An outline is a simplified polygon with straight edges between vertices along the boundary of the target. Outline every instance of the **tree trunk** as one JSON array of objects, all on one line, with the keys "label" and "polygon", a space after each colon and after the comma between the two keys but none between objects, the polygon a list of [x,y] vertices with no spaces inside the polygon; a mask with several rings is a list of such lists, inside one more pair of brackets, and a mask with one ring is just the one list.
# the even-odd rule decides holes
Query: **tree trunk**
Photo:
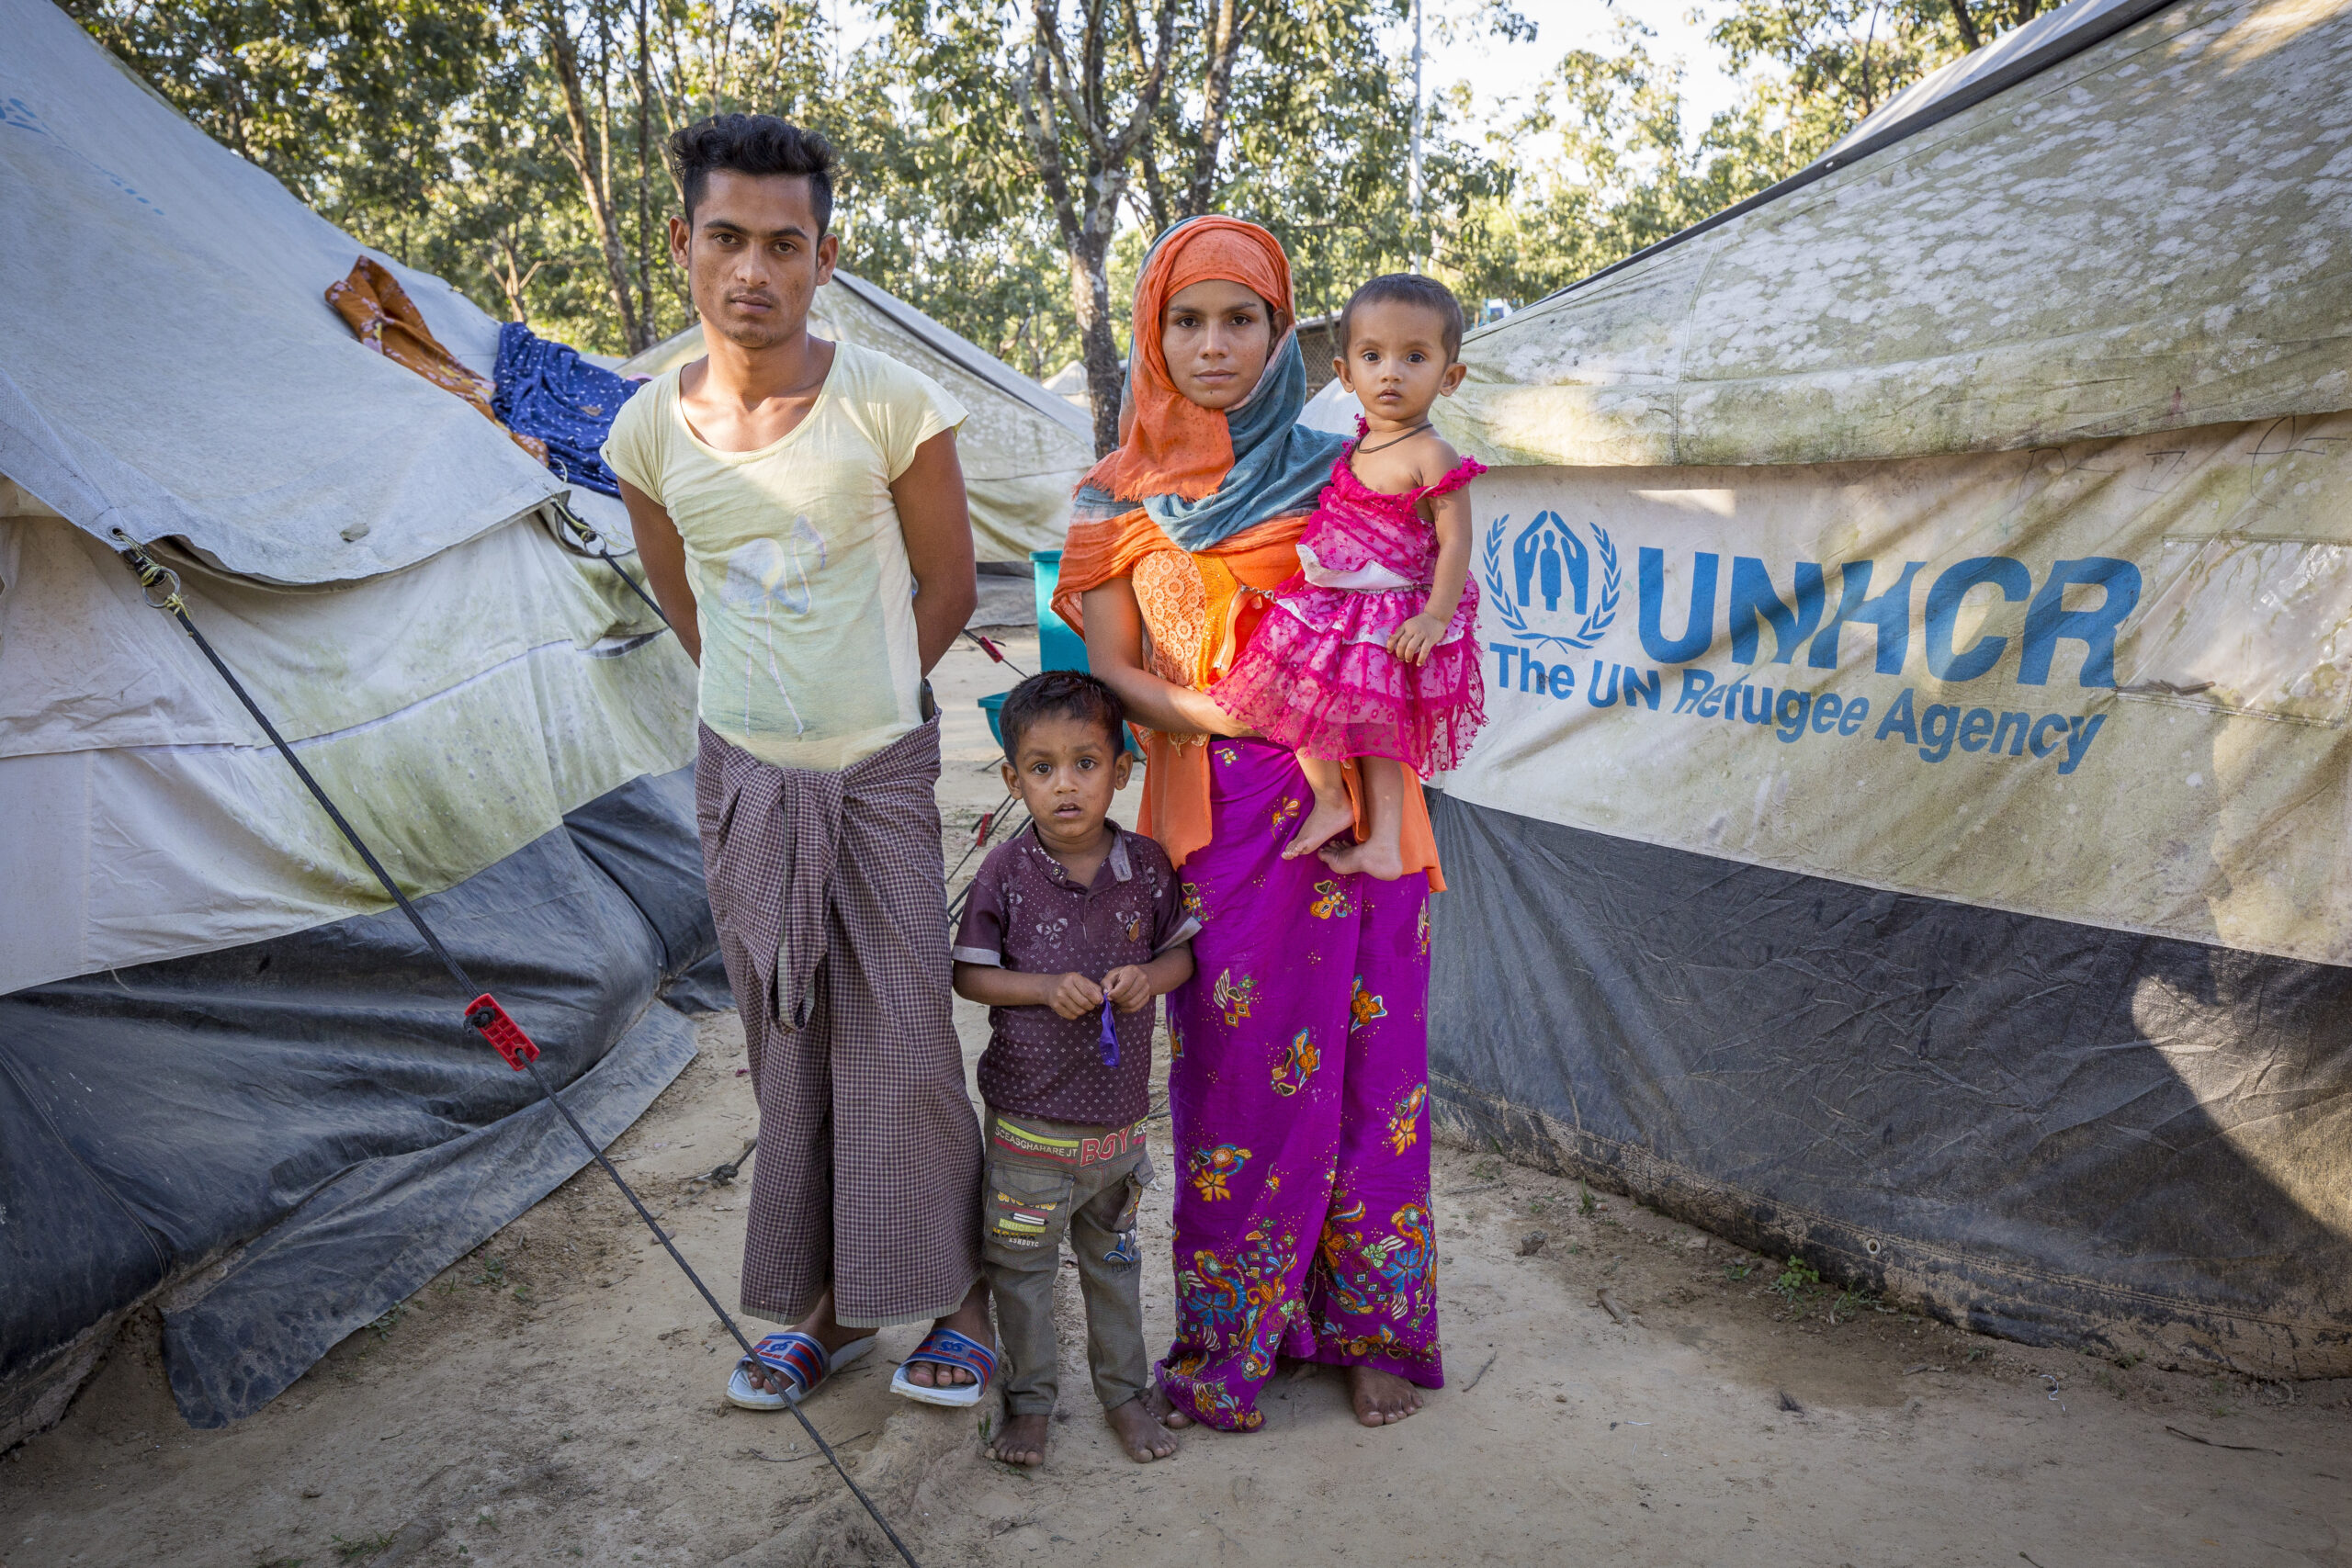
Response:
[{"label": "tree trunk", "polygon": [[1231,73],[1247,22],[1238,14],[1236,0],[1216,0],[1204,90],[1199,144],[1184,204],[1183,216],[1195,217],[1211,212],[1216,192],[1217,166],[1229,104]]},{"label": "tree trunk", "polygon": [[1956,27],[1964,47],[1972,51],[1981,47],[1983,40],[1975,19],[1969,7],[1968,0],[1951,0],[1951,9]]},{"label": "tree trunk", "polygon": [[[1080,330],[1098,457],[1116,446],[1123,378],[1118,362],[1106,265],[1120,205],[1129,187],[1129,169],[1137,148],[1147,139],[1164,85],[1178,0],[1163,0],[1157,29],[1156,51],[1124,127],[1109,128],[1099,3],[1088,11],[1089,32],[1080,51],[1081,68],[1073,72],[1060,39],[1057,0],[1031,0],[1036,33],[1025,76],[1014,82],[1023,133],[1049,198],[1071,271],[1072,301]],[[1063,111],[1084,146],[1083,208],[1061,142]]]},{"label": "tree trunk", "polygon": [[638,0],[636,14],[638,96],[636,134],[638,157],[636,174],[637,281],[641,332],[649,347],[654,339],[655,309],[652,288],[651,220],[648,186],[649,165],[651,158],[650,51],[647,19],[647,0]]},{"label": "tree trunk", "polygon": [[544,17],[571,134],[555,138],[582,182],[583,195],[598,229],[605,267],[607,287],[627,344],[633,354],[650,346],[634,306],[628,265],[607,186],[598,176],[587,107],[580,76],[576,49],[560,9],[550,5]]},{"label": "tree trunk", "polygon": [[1069,250],[1074,313],[1077,317],[1093,425],[1096,457],[1105,456],[1119,444],[1118,423],[1125,380],[1117,351],[1106,264],[1107,246],[1090,234]]}]

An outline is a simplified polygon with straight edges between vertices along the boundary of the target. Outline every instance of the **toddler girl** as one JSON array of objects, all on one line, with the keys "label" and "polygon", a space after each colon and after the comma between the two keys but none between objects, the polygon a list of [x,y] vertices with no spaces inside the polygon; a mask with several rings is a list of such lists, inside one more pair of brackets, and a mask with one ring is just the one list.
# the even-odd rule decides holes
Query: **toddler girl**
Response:
[{"label": "toddler girl", "polygon": [[1485,467],[1458,454],[1431,429],[1428,410],[1459,385],[1463,311],[1448,289],[1426,276],[1391,274],[1356,289],[1338,322],[1338,376],[1363,405],[1358,438],[1340,456],[1297,545],[1302,570],[1275,591],[1273,605],[1212,696],[1225,710],[1297,754],[1316,802],[1283,855],[1294,859],[1317,850],[1354,821],[1340,762],[1359,758],[1371,807],[1368,840],[1323,852],[1334,870],[1397,878],[1405,767],[1420,775],[1454,767],[1483,723],[1483,682],[1475,632],[1477,591],[1469,579],[1472,520],[1465,487]]}]

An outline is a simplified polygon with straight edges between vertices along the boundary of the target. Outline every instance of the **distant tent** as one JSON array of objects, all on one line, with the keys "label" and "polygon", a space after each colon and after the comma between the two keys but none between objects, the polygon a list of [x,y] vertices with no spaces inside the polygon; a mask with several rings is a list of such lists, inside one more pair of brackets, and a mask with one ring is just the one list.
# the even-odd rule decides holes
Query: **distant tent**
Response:
[{"label": "distant tent", "polygon": [[[0,4],[0,1448],[53,1418],[127,1311],[160,1306],[168,1377],[188,1420],[216,1426],[265,1404],[334,1342],[408,1294],[581,1166],[577,1144],[460,1021],[464,1001],[187,637],[151,607],[114,549],[136,540],[177,571],[194,617],[464,961],[537,1039],[569,1104],[601,1139],[625,1128],[695,1051],[684,1010],[720,1002],[691,806],[692,668],[606,565],[567,547],[548,517],[564,487],[472,407],[359,344],[322,299],[361,247],[175,113],[41,0]],[[434,277],[394,267],[443,343],[488,372],[497,324]],[[617,503],[577,493],[571,503],[624,538]]]},{"label": "distant tent", "polygon": [[[1094,461],[1091,423],[1086,414],[930,317],[864,278],[837,270],[831,282],[819,289],[811,311],[812,329],[822,336],[858,344],[895,357],[940,381],[968,411],[969,418],[958,434],[957,447],[967,483],[978,556],[982,561],[1025,561],[1030,552],[1060,548],[1075,485]],[[650,377],[698,357],[706,351],[698,322],[621,365],[622,375]]]},{"label": "distant tent", "polygon": [[2075,0],[1897,99],[1827,159],[1758,199],[1470,337],[1467,384],[1438,411],[1443,434],[1496,467],[1474,490],[1491,725],[1435,810],[1452,891],[1436,904],[1431,1088],[1453,1125],[1558,1168],[1595,1174],[1758,1248],[2028,1342],[2105,1348],[2267,1375],[2352,1376],[2352,8],[2285,0]]}]

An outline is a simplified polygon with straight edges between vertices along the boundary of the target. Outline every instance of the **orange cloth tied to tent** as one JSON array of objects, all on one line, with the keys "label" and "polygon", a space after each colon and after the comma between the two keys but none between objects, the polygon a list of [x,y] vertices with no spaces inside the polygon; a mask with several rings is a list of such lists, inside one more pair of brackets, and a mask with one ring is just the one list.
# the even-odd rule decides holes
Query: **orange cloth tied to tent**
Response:
[{"label": "orange cloth tied to tent", "polygon": [[537,462],[546,463],[546,443],[507,429],[492,410],[492,382],[465,366],[434,336],[417,308],[388,268],[363,254],[345,279],[331,284],[325,291],[326,300],[364,345],[397,362],[468,401]]},{"label": "orange cloth tied to tent", "polygon": [[[1237,282],[1259,294],[1275,312],[1276,354],[1295,356],[1290,272],[1278,241],[1258,225],[1214,216],[1195,220],[1166,234],[1147,262],[1135,299],[1130,374],[1120,422],[1121,445],[1089,474],[1067,536],[1053,609],[1084,635],[1083,593],[1122,577],[1130,581],[1148,634],[1150,669],[1171,682],[1204,692],[1224,675],[1269,605],[1271,591],[1299,571],[1296,544],[1309,513],[1295,507],[1257,522],[1197,552],[1181,549],[1138,503],[1164,494],[1196,501],[1216,493],[1236,462],[1227,415],[1185,400],[1169,374],[1160,335],[1168,299],[1208,278]],[[1207,738],[1141,730],[1147,763],[1143,811],[1149,831],[1178,865],[1213,837]],[[1408,789],[1401,838],[1406,870],[1426,870],[1432,890],[1444,886],[1422,793]],[[1353,764],[1347,773],[1363,829],[1364,805]]]}]

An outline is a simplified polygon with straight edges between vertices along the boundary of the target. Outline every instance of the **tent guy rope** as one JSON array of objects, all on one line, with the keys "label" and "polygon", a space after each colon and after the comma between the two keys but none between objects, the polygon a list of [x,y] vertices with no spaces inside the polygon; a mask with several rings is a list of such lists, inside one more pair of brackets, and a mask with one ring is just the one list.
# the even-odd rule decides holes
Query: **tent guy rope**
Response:
[{"label": "tent guy rope", "polygon": [[[339,808],[293,751],[253,696],[195,624],[185,604],[177,574],[158,563],[119,528],[112,530],[119,556],[140,580],[147,605],[171,615],[210,663],[461,989],[474,996],[463,1011],[464,1021],[482,1034],[515,1071],[528,1073],[535,1087],[612,1181],[741,1348],[744,1356],[756,1359],[751,1341],[623,1177],[582,1127],[537,1065],[538,1048],[488,992],[480,990]],[[909,1568],[920,1568],[917,1560],[796,1402],[786,1404]],[[573,527],[593,538],[594,532],[573,519]]]}]

